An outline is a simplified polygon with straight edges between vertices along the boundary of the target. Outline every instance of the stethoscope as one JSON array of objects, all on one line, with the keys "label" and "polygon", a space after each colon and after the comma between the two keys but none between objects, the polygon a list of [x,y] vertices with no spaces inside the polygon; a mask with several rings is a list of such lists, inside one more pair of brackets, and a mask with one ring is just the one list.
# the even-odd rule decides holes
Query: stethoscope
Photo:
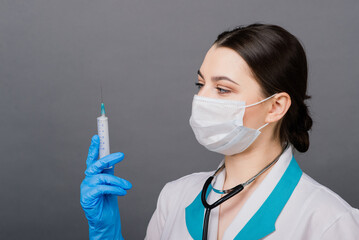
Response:
[{"label": "stethoscope", "polygon": [[251,183],[259,176],[263,173],[269,168],[276,163],[282,154],[287,148],[289,144],[287,142],[281,153],[270,163],[254,176],[245,182],[238,185],[230,189],[226,190],[218,190],[213,188],[214,191],[218,193],[225,194],[227,194],[212,204],[208,204],[206,200],[206,196],[207,190],[212,181],[217,174],[225,167],[224,163],[223,162],[222,166],[217,169],[214,174],[207,179],[204,185],[202,190],[201,199],[202,203],[206,210],[205,213],[203,228],[202,240],[207,240],[208,228],[209,219],[210,213],[211,210],[224,202],[229,199],[243,190],[245,186],[249,185]]}]

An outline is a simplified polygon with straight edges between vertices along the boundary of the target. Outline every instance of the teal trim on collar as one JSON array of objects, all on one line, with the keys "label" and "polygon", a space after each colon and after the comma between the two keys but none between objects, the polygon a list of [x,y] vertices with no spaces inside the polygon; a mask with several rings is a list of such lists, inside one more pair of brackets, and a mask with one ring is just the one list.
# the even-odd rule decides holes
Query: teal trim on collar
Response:
[{"label": "teal trim on collar", "polygon": [[234,239],[236,240],[240,239],[242,240],[249,239],[260,239],[275,231],[275,223],[279,215],[289,199],[298,183],[302,175],[302,171],[293,156],[291,161],[287,169],[274,189],[266,200],[252,218],[248,222],[244,227]]},{"label": "teal trim on collar", "polygon": [[[275,230],[275,223],[279,215],[289,199],[298,183],[302,175],[302,171],[293,156],[289,165],[276,186],[262,205],[254,215],[237,235],[234,239],[249,240],[261,239],[271,233]],[[185,212],[186,225],[189,233],[194,240],[201,240],[203,228],[204,214],[205,209],[201,201],[201,191],[190,205],[186,207]],[[211,184],[207,191],[206,196],[207,198],[212,188]]]},{"label": "teal trim on collar", "polygon": [[225,194],[224,191],[216,190],[218,189],[213,188],[212,184],[210,184],[210,186],[214,192],[218,193],[219,194]]},{"label": "teal trim on collar", "polygon": [[[190,205],[186,207],[185,212],[186,224],[188,231],[193,239],[196,240],[201,240],[203,231],[204,215],[205,210],[201,200],[201,196],[202,190],[201,191]],[[212,188],[212,185],[209,185],[209,186],[206,193],[206,200]]]}]

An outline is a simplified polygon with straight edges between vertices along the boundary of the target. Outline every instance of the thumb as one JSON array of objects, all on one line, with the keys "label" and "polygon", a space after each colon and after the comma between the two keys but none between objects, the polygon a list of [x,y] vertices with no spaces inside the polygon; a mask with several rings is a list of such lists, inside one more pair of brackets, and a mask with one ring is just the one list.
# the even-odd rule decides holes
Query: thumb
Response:
[{"label": "thumb", "polygon": [[97,161],[99,154],[99,148],[100,140],[98,135],[96,134],[92,137],[91,142],[91,144],[89,148],[87,160],[86,161],[87,167],[91,166],[95,161]]}]

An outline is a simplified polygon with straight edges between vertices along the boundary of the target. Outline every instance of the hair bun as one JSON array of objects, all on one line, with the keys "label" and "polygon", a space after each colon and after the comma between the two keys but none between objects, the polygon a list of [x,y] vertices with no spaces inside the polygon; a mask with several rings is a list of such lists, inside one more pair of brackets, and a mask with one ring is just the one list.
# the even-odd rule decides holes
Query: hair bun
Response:
[{"label": "hair bun", "polygon": [[311,117],[310,117],[308,108],[304,102],[300,102],[297,106],[298,106],[297,113],[295,119],[297,119],[297,121],[290,128],[292,133],[290,136],[290,141],[296,149],[300,152],[305,152],[308,150],[309,146],[309,136],[308,131],[312,129],[313,121]]}]

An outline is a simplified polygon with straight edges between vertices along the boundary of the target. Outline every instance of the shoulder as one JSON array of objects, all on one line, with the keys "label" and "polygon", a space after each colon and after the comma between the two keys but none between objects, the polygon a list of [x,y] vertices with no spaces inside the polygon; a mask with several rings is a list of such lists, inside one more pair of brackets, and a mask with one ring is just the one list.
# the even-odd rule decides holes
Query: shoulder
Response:
[{"label": "shoulder", "polygon": [[301,188],[302,192],[306,194],[308,203],[310,203],[314,206],[316,206],[316,210],[325,210],[332,214],[339,214],[347,212],[349,210],[353,209],[351,205],[345,201],[345,200],[332,190],[318,182],[305,173],[304,172],[300,181],[299,186]]},{"label": "shoulder", "polygon": [[166,222],[173,222],[176,217],[178,216],[177,213],[182,211],[186,204],[195,192],[202,185],[202,181],[205,181],[213,172],[197,172],[182,177],[172,181],[166,183],[162,189],[158,197],[157,202],[156,209],[151,218],[147,228],[146,235],[145,239],[160,239],[166,225]]},{"label": "shoulder", "polygon": [[214,173],[214,171],[211,171],[207,172],[197,172],[190,174],[184,176],[169,182],[165,185],[170,185],[173,187],[181,187],[179,188],[186,187],[193,187],[204,182],[204,181]]},{"label": "shoulder", "polygon": [[209,172],[197,172],[190,174],[184,176],[174,180],[166,183],[162,190],[162,192],[168,192],[172,194],[172,195],[178,193],[183,192],[184,190],[188,191],[192,189],[197,189],[198,187],[202,187],[207,178],[211,176],[214,172],[215,171],[211,171]]},{"label": "shoulder", "polygon": [[303,173],[294,194],[296,201],[295,200],[297,206],[300,211],[300,218],[317,229],[323,234],[333,228],[341,226],[342,230],[337,230],[342,232],[344,231],[348,231],[348,229],[344,229],[344,226],[356,226],[356,232],[359,232],[359,210],[353,207],[336,193],[327,187],[321,184],[309,176],[305,173]]},{"label": "shoulder", "polygon": [[166,183],[162,189],[159,198],[161,198],[163,205],[166,205],[166,208],[170,209],[178,207],[181,205],[185,205],[192,201],[202,189],[204,183],[207,179],[209,177],[215,172],[211,171],[209,172],[197,172],[190,174],[184,176],[174,180]]}]

